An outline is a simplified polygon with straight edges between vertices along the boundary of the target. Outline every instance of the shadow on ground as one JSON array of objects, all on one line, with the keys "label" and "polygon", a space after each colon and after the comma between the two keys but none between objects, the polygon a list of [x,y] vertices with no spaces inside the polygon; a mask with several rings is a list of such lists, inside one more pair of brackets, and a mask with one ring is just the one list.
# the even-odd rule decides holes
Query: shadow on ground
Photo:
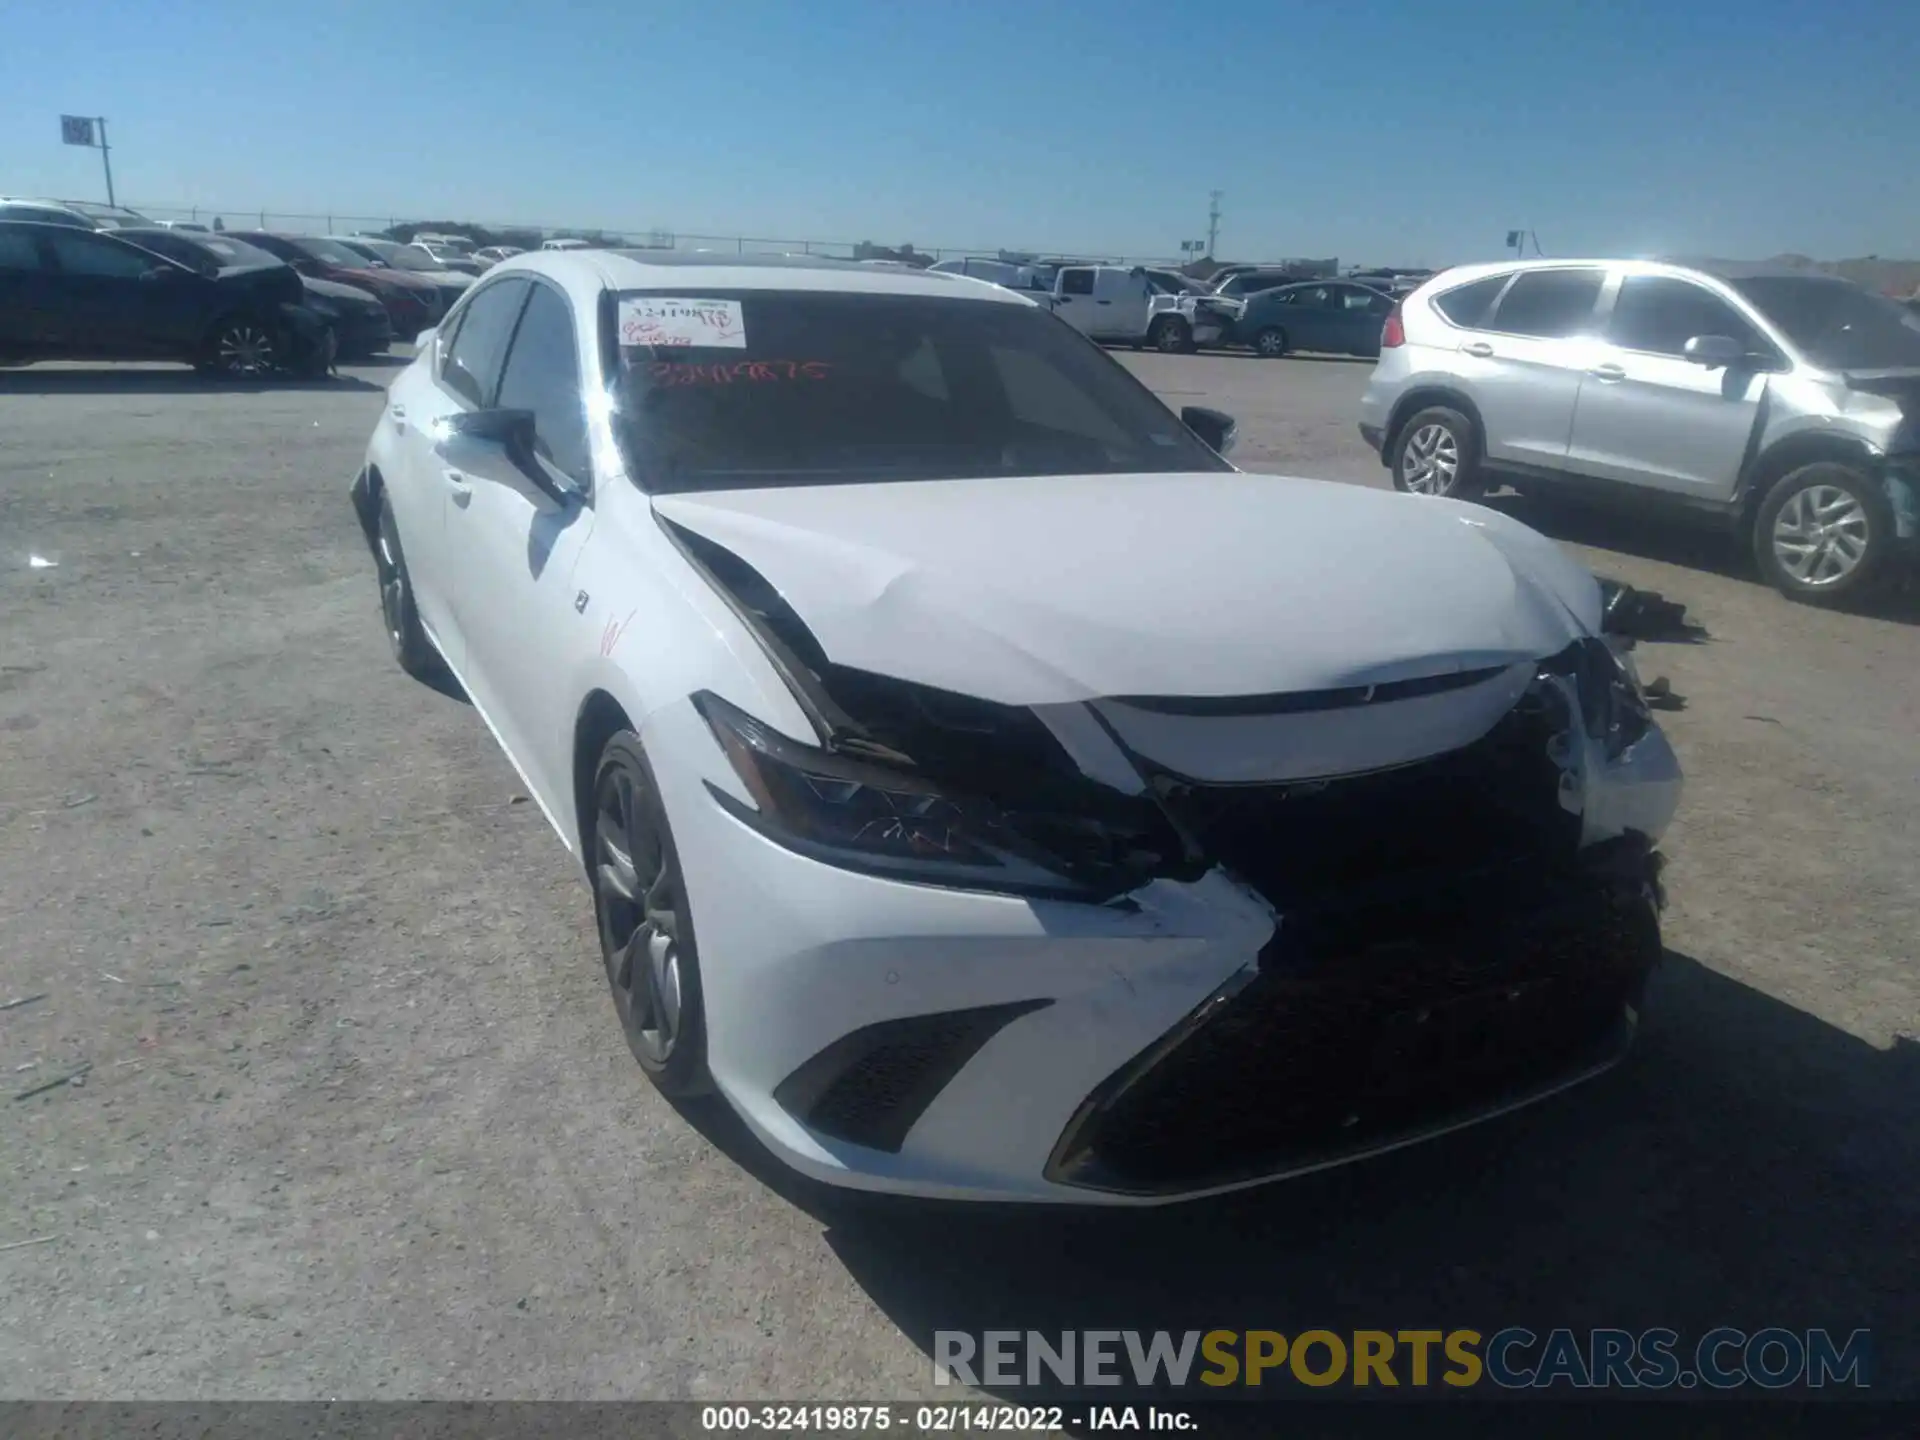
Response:
[{"label": "shadow on ground", "polygon": [[83,395],[128,394],[248,394],[266,392],[377,392],[382,388],[358,377],[339,375],[325,379],[278,378],[266,381],[234,381],[205,376],[191,370],[105,368],[64,370],[0,369],[0,394]]},{"label": "shadow on ground", "polygon": [[[1559,541],[1713,573],[1763,589],[1767,588],[1757,573],[1744,542],[1711,525],[1646,519],[1627,509],[1565,497],[1507,492],[1487,497],[1484,503]],[[1872,593],[1831,606],[1834,610],[1909,624],[1920,624],[1920,588],[1914,566],[1884,574]]]},{"label": "shadow on ground", "polygon": [[[1153,1211],[984,1210],[847,1196],[790,1176],[716,1103],[691,1117],[722,1149],[825,1224],[828,1243],[873,1300],[931,1358],[937,1330],[1127,1330],[1434,1328],[1672,1327],[1686,1347],[1713,1326],[1871,1329],[1875,1398],[1920,1397],[1920,1152],[1920,1047],[1907,1039],[1885,1052],[1672,951],[1666,955],[1637,1050],[1619,1071],[1505,1119],[1386,1156],[1228,1198]],[[1222,1105],[1260,1104],[1252,1094],[1219,1096]]]}]

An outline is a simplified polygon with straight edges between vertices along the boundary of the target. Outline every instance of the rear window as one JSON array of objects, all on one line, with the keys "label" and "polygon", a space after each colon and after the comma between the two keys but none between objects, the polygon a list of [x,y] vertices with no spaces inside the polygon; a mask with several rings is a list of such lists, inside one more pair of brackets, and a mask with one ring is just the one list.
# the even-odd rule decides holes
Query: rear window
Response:
[{"label": "rear window", "polygon": [[[1215,470],[1228,468],[1158,400],[1106,354],[1041,309],[973,300],[837,293],[709,291],[627,292],[619,305],[618,429],[635,479],[650,492],[1008,476]],[[714,319],[717,329],[685,321],[692,312]]]},{"label": "rear window", "polygon": [[1501,274],[1484,278],[1446,291],[1432,299],[1432,305],[1449,323],[1466,328],[1478,328],[1484,326],[1496,298],[1509,279],[1509,275]]}]

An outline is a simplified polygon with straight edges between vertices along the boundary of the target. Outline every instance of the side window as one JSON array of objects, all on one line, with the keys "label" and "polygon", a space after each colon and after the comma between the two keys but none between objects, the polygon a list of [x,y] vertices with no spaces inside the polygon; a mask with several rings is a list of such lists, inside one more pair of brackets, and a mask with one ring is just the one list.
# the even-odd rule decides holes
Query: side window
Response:
[{"label": "side window", "polygon": [[[547,285],[535,284],[506,360],[497,403],[503,409],[528,409],[535,414],[536,451],[562,472],[583,484],[590,480],[589,442],[573,320],[567,302]],[[462,340],[471,327],[462,326]]]},{"label": "side window", "polygon": [[1682,355],[1687,340],[1696,336],[1715,335],[1737,339],[1752,353],[1770,348],[1752,326],[1721,298],[1686,280],[1659,276],[1628,276],[1623,280],[1608,327],[1608,341],[1624,349],[1674,356]]},{"label": "side window", "polygon": [[1469,329],[1484,327],[1494,302],[1510,277],[1505,273],[1487,277],[1449,290],[1435,297],[1431,303],[1442,316],[1454,325]]},{"label": "side window", "polygon": [[96,278],[137,279],[148,271],[160,266],[158,259],[126,246],[98,237],[90,232],[63,229],[47,233],[45,238],[52,251],[56,268],[63,274]]},{"label": "side window", "polygon": [[38,271],[42,266],[37,246],[31,233],[10,229],[0,228],[0,270],[13,271]]},{"label": "side window", "polygon": [[1282,288],[1267,291],[1260,296],[1262,304],[1269,306],[1279,305],[1286,306],[1295,306],[1301,303],[1302,296],[1307,292],[1291,288]]},{"label": "side window", "polygon": [[480,291],[467,302],[464,316],[442,362],[442,380],[448,387],[477,408],[489,406],[506,347],[526,293],[527,281],[510,277]]},{"label": "side window", "polygon": [[1491,328],[1503,333],[1544,338],[1566,338],[1589,330],[1593,313],[1605,276],[1599,269],[1529,270],[1521,273],[1500,300]]},{"label": "side window", "polygon": [[1092,269],[1065,269],[1061,273],[1061,292],[1070,295],[1090,295],[1094,293],[1095,273]]}]

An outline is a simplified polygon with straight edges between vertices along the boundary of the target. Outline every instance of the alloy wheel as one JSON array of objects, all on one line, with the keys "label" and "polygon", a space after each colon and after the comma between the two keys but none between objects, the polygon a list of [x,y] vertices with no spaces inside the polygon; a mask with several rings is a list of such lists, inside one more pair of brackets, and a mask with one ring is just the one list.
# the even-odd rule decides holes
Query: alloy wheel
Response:
[{"label": "alloy wheel", "polygon": [[1453,488],[1459,469],[1459,444],[1451,429],[1443,424],[1431,423],[1420,427],[1409,440],[1401,459],[1401,479],[1406,490],[1411,493],[1444,496]]},{"label": "alloy wheel", "polygon": [[238,321],[221,332],[216,345],[216,355],[220,368],[232,375],[250,377],[266,374],[273,368],[274,349],[271,337],[264,329],[249,321]]},{"label": "alloy wheel", "polygon": [[1285,336],[1277,330],[1265,330],[1256,337],[1256,348],[1261,355],[1269,357],[1279,357],[1284,355],[1286,348]]},{"label": "alloy wheel", "polygon": [[1180,353],[1185,347],[1185,334],[1181,326],[1168,322],[1163,322],[1156,327],[1154,341],[1156,349],[1163,353]]},{"label": "alloy wheel", "polygon": [[398,560],[390,527],[382,523],[378,534],[376,564],[383,620],[395,655],[399,657],[405,646],[406,587],[405,573]]},{"label": "alloy wheel", "polygon": [[602,948],[618,1011],[632,1047],[644,1059],[661,1066],[671,1058],[681,1030],[682,988],[678,885],[667,851],[644,803],[646,779],[635,767],[621,761],[603,771],[595,798],[593,881]]},{"label": "alloy wheel", "polygon": [[1813,589],[1832,586],[1852,575],[1866,557],[1871,537],[1870,521],[1860,500],[1843,488],[1829,485],[1811,485],[1788,498],[1775,518],[1771,538],[1774,555],[1783,570],[1796,581]]}]

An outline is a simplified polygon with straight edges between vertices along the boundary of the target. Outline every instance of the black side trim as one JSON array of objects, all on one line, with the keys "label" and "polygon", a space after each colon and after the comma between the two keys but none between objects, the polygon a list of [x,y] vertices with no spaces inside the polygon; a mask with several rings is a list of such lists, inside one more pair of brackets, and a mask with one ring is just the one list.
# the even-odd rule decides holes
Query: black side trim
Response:
[{"label": "black side trim", "polygon": [[1114,703],[1149,712],[1199,717],[1309,713],[1400,701],[1467,688],[1497,676],[1509,667],[1496,666],[1371,685],[1254,696],[1214,697],[1114,697]]},{"label": "black side trim", "polygon": [[868,1148],[897,1154],[914,1124],[959,1072],[998,1033],[1016,1019],[1055,1003],[1046,998],[877,1022],[843,1036],[800,1065],[774,1089],[774,1098],[787,1112],[816,1132]]}]

